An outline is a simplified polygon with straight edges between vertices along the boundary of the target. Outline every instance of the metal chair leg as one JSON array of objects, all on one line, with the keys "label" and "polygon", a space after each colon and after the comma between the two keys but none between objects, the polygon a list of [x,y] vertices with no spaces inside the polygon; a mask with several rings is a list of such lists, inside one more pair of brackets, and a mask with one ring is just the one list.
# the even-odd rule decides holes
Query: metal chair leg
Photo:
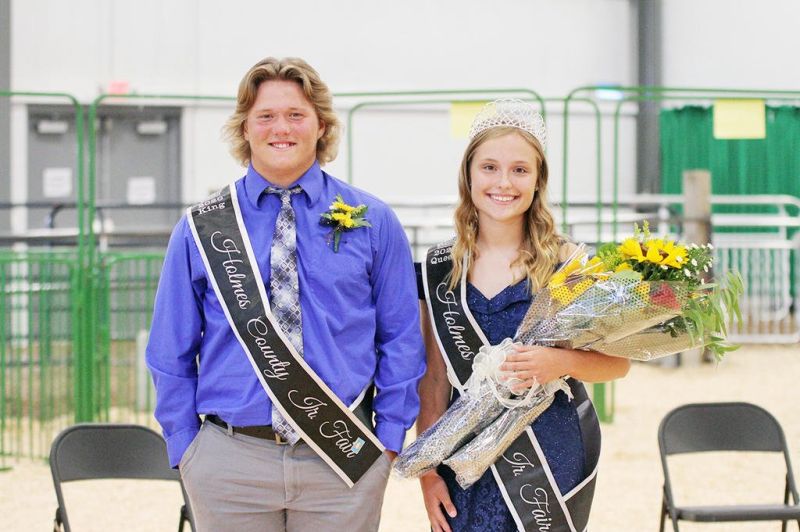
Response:
[{"label": "metal chair leg", "polygon": [[53,527],[53,532],[62,532],[63,526],[63,521],[61,515],[61,509],[62,508],[58,507],[55,512]]},{"label": "metal chair leg", "polygon": [[673,526],[673,532],[679,532],[679,528],[678,521],[677,517],[675,516],[673,512],[670,512],[670,516]]},{"label": "metal chair leg", "polygon": [[183,532],[185,523],[188,519],[186,505],[183,505],[180,510],[179,521],[179,525],[178,532]]}]

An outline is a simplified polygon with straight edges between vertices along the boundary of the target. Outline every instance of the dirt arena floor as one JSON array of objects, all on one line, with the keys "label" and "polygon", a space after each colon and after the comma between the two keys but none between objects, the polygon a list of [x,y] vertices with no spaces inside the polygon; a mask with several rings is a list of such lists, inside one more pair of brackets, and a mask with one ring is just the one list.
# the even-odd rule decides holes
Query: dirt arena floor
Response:
[{"label": "dirt arena floor", "polygon": [[[723,401],[749,401],[764,407],[775,415],[784,428],[797,475],[800,453],[800,345],[788,346],[746,346],[719,364],[703,364],[691,359],[678,368],[636,363],[627,377],[616,384],[616,408],[613,423],[603,425],[603,447],[597,490],[589,528],[593,532],[640,532],[657,530],[661,497],[662,475],[656,439],[658,423],[671,408],[690,402]],[[73,529],[80,532],[104,531],[172,531],[176,530],[180,493],[172,483],[141,481],[85,481],[65,485],[65,491]],[[750,455],[745,459],[728,454],[710,454],[699,457],[681,457],[671,462],[678,503],[780,502],[783,492],[782,462],[762,454]],[[0,473],[0,531],[51,531],[56,501],[48,466],[42,461],[7,461],[12,469]],[[429,529],[417,482],[392,477],[383,509],[381,532],[422,532]],[[774,523],[714,524],[687,524],[681,526],[682,531],[734,532],[777,531],[781,525]],[[797,524],[790,524],[788,530],[796,530]]]}]

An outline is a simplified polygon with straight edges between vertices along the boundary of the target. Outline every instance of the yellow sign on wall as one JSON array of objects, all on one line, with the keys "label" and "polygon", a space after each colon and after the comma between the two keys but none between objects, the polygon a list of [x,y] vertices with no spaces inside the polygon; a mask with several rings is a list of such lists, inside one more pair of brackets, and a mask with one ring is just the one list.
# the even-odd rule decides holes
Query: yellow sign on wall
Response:
[{"label": "yellow sign on wall", "polygon": [[482,108],[486,105],[486,101],[471,101],[467,102],[452,102],[450,110],[450,129],[452,137],[458,139],[467,138],[469,130],[474,119]]},{"label": "yellow sign on wall", "polygon": [[713,134],[715,139],[764,139],[766,135],[765,101],[761,99],[722,99],[714,101],[713,114]]}]

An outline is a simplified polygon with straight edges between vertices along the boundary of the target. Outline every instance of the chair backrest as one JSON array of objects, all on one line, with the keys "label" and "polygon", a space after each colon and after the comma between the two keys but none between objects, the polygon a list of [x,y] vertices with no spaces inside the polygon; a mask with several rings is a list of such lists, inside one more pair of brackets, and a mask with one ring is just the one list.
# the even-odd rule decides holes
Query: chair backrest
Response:
[{"label": "chair backrest", "polygon": [[732,403],[710,403],[690,404],[679,407],[668,413],[661,422],[658,432],[659,445],[662,457],[681,453],[715,451],[760,451],[785,452],[785,438],[779,423],[771,414],[762,408],[749,403],[736,402]]},{"label": "chair backrest", "polygon": [[668,456],[683,453],[718,451],[771,452],[782,453],[786,467],[784,504],[788,503],[790,494],[796,506],[800,501],[794,478],[789,452],[781,425],[771,414],[762,408],[749,403],[734,402],[730,403],[700,403],[681,406],[668,413],[661,422],[658,431],[658,438],[664,481],[664,511],[662,515],[661,526],[663,531],[664,517],[668,512],[677,531],[676,501],[673,495],[668,465]]},{"label": "chair backrest", "polygon": [[[61,486],[62,482],[96,479],[139,479],[180,481],[179,472],[169,467],[166,445],[162,437],[155,431],[139,425],[87,423],[70,426],[55,438],[50,450],[50,465],[58,503],[56,514],[56,530],[62,525],[66,532],[70,529]],[[179,531],[187,520],[194,531],[188,504],[184,504],[180,514]],[[185,503],[186,494],[181,483],[181,489]]]},{"label": "chair backrest", "polygon": [[63,482],[89,479],[118,478],[168,480],[179,480],[179,473],[169,467],[165,442],[159,434],[149,428],[137,425],[113,424],[78,424],[67,428],[58,435],[51,446],[50,463],[54,482]]}]

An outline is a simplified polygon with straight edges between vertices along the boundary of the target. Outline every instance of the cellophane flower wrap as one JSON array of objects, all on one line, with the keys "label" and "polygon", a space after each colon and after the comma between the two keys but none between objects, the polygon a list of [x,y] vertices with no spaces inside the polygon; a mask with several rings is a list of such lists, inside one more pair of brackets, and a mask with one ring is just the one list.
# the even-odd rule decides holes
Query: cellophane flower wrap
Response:
[{"label": "cellophane flower wrap", "polygon": [[[498,379],[489,378],[483,371],[491,372],[493,366],[496,371],[506,354],[513,351],[512,342],[508,339],[496,347],[491,354],[482,349],[476,356],[472,377],[467,383],[466,392],[458,397],[439,420],[417,437],[415,441],[402,452],[394,462],[394,470],[404,477],[417,477],[434,468],[463,444],[472,438],[505,410],[501,400],[510,397],[511,392],[504,387],[494,386]],[[487,363],[487,357],[496,357],[494,362]]]},{"label": "cellophane flower wrap", "polygon": [[[742,291],[741,277],[735,273],[725,274],[725,286],[705,282],[704,277],[710,270],[713,261],[711,245],[680,244],[671,240],[652,237],[646,223],[643,228],[635,227],[634,236],[620,243],[601,246],[596,256],[589,260],[581,246],[553,275],[546,285],[535,294],[514,338],[514,344],[550,346],[598,351],[609,355],[645,361],[703,346],[719,358],[737,347],[726,344],[726,320],[739,319],[738,298]],[[454,411],[461,398],[399,458],[401,476],[415,476],[436,466],[429,461],[423,469],[409,467],[419,460],[418,449],[437,445],[429,440],[442,437],[449,445],[438,454],[451,453],[443,462],[453,470],[460,485],[465,488],[478,480],[509,446],[549,405],[555,392],[567,386],[562,380],[531,388],[524,397],[517,397],[506,387],[514,381],[506,381],[499,367],[511,349],[494,346],[486,350],[494,366],[478,370],[477,378],[492,390],[506,390],[506,396],[500,399],[494,393],[481,398],[468,392],[471,409],[479,410],[486,401],[494,404],[486,418],[469,422],[470,430],[462,425],[457,438],[450,437],[444,426],[456,423],[467,424],[463,403]],[[470,431],[479,435],[467,442]]]}]

